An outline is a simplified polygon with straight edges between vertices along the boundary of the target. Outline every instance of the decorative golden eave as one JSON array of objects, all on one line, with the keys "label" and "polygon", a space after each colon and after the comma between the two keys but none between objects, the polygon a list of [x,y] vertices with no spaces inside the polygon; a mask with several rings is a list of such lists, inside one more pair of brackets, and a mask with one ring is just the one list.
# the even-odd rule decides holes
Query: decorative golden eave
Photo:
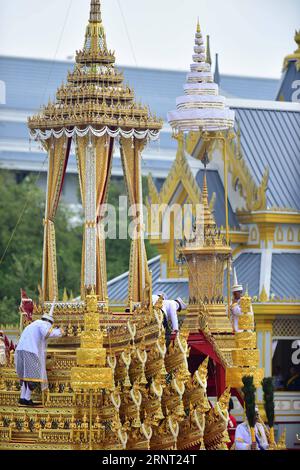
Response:
[{"label": "decorative golden eave", "polygon": [[294,53],[287,55],[284,60],[283,67],[283,71],[285,71],[287,69],[289,62],[294,61],[295,61],[295,65],[298,72],[300,69],[300,30],[296,30],[295,32],[294,39],[298,47],[297,48],[294,52]]},{"label": "decorative golden eave", "polygon": [[300,304],[299,300],[294,302],[288,302],[284,299],[280,299],[276,302],[270,302],[272,301],[264,302],[259,303],[253,302],[253,309],[255,317],[262,317],[262,321],[269,316],[277,315],[284,316],[300,316]]},{"label": "decorative golden eave", "polygon": [[271,210],[253,211],[254,212],[246,211],[241,211],[237,210],[236,214],[240,223],[245,224],[255,223],[258,224],[295,224],[300,225],[300,212],[295,211],[293,212],[283,212],[280,210],[276,211],[269,209]]}]

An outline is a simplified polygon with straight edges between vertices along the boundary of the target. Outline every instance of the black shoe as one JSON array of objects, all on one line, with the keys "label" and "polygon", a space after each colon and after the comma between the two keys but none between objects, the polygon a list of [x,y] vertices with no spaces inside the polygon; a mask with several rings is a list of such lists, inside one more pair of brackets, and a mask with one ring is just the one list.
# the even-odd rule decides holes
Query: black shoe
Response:
[{"label": "black shoe", "polygon": [[22,405],[27,405],[27,400],[22,398],[19,399],[19,404]]},{"label": "black shoe", "polygon": [[26,406],[33,406],[31,407],[35,406],[35,404],[31,399],[29,400],[25,400],[26,404],[25,402]]}]

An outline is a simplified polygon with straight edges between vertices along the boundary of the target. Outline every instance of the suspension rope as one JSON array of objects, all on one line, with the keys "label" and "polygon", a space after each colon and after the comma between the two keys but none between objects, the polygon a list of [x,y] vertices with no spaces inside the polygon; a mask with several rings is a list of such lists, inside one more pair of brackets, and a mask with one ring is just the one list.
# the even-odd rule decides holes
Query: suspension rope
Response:
[{"label": "suspension rope", "polygon": [[126,33],[129,43],[131,51],[136,67],[138,67],[138,64],[131,39],[127,25],[125,16],[121,6],[120,0],[117,0],[118,5],[120,10],[124,25]]},{"label": "suspension rope", "polygon": [[62,29],[60,34],[55,52],[51,63],[49,73],[48,75],[46,84],[41,103],[44,103],[45,97],[53,71],[55,63],[56,63],[56,57],[61,44],[65,29],[69,16],[73,0],[70,0],[64,20]]},{"label": "suspension rope", "polygon": [[[62,29],[59,38],[55,52],[50,66],[50,70],[47,79],[47,81],[43,95],[42,104],[44,101],[45,97],[53,70],[56,59],[57,54],[60,47],[69,15],[71,8],[73,0],[70,0],[64,20]],[[5,258],[7,252],[14,237],[16,231],[19,225],[28,206],[29,198],[27,198],[18,218],[17,222],[12,232],[5,249],[1,257],[0,261],[0,265],[2,264]],[[34,184],[36,184],[40,176],[49,155],[47,155],[37,176],[34,180]]]},{"label": "suspension rope", "polygon": [[[29,202],[29,198],[28,196],[21,211],[18,219],[12,232],[5,249],[1,257],[0,261],[0,265],[2,264],[5,258],[7,252],[14,237],[16,231],[19,225],[28,206]],[[48,158],[48,153],[43,163],[41,168],[36,177],[33,183],[35,186],[41,174],[45,164]]]}]

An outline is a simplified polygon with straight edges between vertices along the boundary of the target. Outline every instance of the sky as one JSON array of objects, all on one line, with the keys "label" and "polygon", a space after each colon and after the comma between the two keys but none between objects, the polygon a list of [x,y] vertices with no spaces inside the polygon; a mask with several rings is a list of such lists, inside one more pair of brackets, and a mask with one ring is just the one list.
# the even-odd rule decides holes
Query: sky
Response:
[{"label": "sky", "polygon": [[[219,56],[220,74],[244,75],[276,78],[280,77],[284,56],[297,49],[293,38],[295,30],[300,28],[300,0],[102,0],[102,16],[106,32],[108,47],[116,51],[117,64],[152,68],[182,70],[188,70],[191,59],[195,31],[198,15],[203,33],[210,35],[212,57],[217,52]],[[74,56],[75,51],[82,48],[85,29],[88,20],[90,0],[0,0],[0,55],[6,55],[64,60]]]}]

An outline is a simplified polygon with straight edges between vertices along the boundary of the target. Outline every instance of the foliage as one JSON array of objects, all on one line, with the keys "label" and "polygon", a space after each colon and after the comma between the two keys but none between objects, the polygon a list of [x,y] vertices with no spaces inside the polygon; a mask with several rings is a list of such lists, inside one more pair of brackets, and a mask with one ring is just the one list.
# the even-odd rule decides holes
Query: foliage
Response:
[{"label": "foliage", "polygon": [[[24,288],[30,297],[37,299],[38,295],[37,284],[41,284],[42,262],[43,229],[44,205],[44,193],[37,187],[33,176],[27,176],[20,184],[16,184],[14,175],[8,172],[0,171],[0,256],[2,257],[16,225],[24,208],[24,212],[3,260],[0,266],[0,323],[9,323],[18,322],[18,307],[20,300],[20,287]],[[79,293],[80,281],[78,274],[80,272],[81,252],[82,228],[70,226],[69,221],[73,214],[61,203],[55,220],[57,247],[58,280],[60,288],[60,296],[62,296],[64,285],[75,293]]]},{"label": "foliage", "polygon": [[244,376],[242,379],[243,385],[242,390],[244,394],[246,413],[247,418],[249,425],[252,429],[255,425],[255,394],[256,388],[254,385],[253,380],[253,376]]},{"label": "foliage", "polygon": [[262,384],[264,400],[264,406],[269,427],[273,427],[274,423],[274,389],[273,378],[271,377],[267,377],[262,380]]}]

